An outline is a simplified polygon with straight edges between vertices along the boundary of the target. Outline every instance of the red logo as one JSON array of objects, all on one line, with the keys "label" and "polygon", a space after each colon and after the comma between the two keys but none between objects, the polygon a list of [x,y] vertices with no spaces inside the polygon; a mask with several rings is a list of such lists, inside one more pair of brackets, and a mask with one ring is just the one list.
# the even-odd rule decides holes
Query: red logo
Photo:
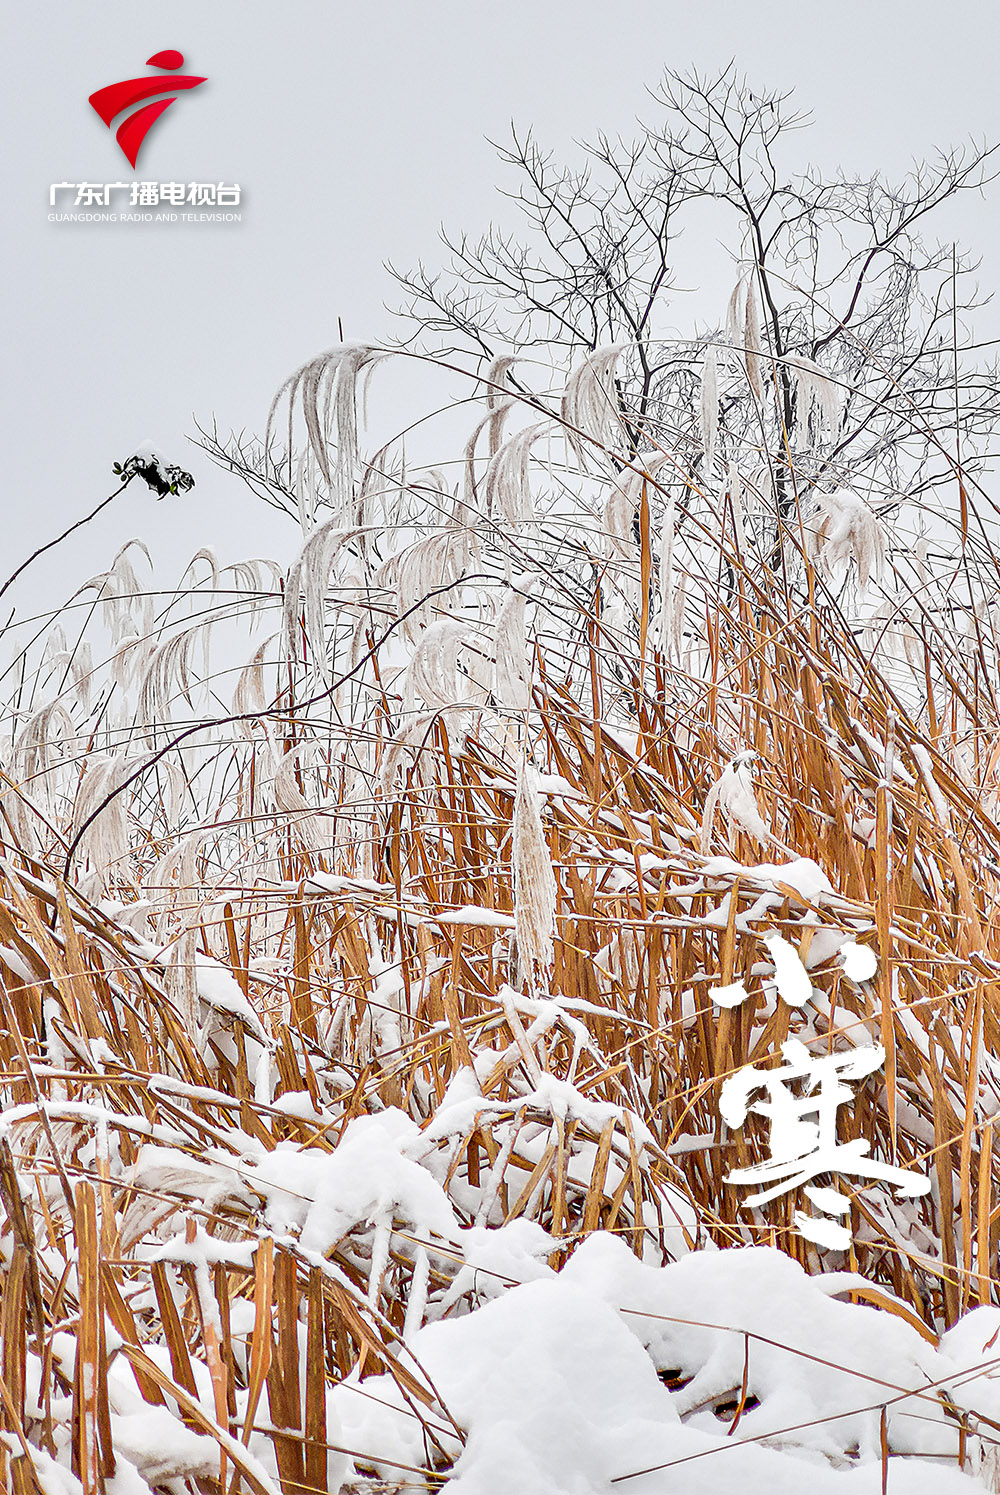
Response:
[{"label": "red logo", "polygon": [[[185,75],[166,76],[162,74],[126,80],[102,88],[89,97],[89,101],[109,129],[115,118],[125,110],[145,99],[176,90],[195,88],[205,82],[205,78]],[[134,170],[142,143],[154,122],[177,99],[174,95],[145,105],[126,117],[116,132],[116,140]],[[174,73],[184,65],[184,56],[176,50],[165,50],[157,53],[147,60],[147,64]]]}]

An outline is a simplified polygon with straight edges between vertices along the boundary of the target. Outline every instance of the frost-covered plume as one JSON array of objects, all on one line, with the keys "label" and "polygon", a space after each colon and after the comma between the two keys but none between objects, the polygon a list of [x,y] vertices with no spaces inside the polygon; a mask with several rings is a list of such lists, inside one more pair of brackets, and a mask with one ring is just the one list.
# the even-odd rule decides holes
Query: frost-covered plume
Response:
[{"label": "frost-covered plume", "polygon": [[[305,422],[309,443],[334,504],[338,520],[343,524],[352,507],[354,477],[358,462],[358,437],[359,403],[363,409],[368,380],[375,365],[388,355],[369,345],[360,343],[344,343],[333,347],[302,365],[280,387],[270,407],[265,434],[265,446],[269,446],[275,429],[275,416],[282,399],[288,398],[288,451],[292,451],[295,406],[298,401]],[[330,446],[336,449],[336,462],[331,467]]]},{"label": "frost-covered plume", "polygon": [[117,552],[109,569],[91,577],[77,588],[70,602],[93,590],[102,605],[104,622],[115,645],[124,637],[137,633],[147,634],[152,621],[152,600],[142,587],[131,563],[129,552],[134,548],[140,550],[152,568],[152,563],[148,550],[141,540],[131,539]]},{"label": "frost-covered plume", "polygon": [[512,830],[512,852],[515,930],[521,976],[533,986],[550,968],[553,962],[557,885],[541,816],[538,774],[523,754],[518,763]]},{"label": "frost-covered plume", "polygon": [[843,407],[842,390],[822,367],[801,353],[786,356],[785,362],[792,375],[796,390],[796,434],[802,440],[808,440],[811,432],[833,439],[839,429]]},{"label": "frost-covered plume", "polygon": [[413,711],[419,699],[431,710],[471,704],[459,676],[458,662],[459,652],[469,641],[469,621],[464,619],[445,618],[427,628],[418,642],[405,673],[402,710],[404,714]]},{"label": "frost-covered plume", "polygon": [[[608,578],[620,592],[627,608],[637,611],[641,604],[639,549],[636,538],[637,520],[644,488],[649,499],[657,487],[657,476],[665,468],[676,468],[676,460],[671,452],[647,451],[636,456],[631,467],[622,472],[613,486],[605,503],[602,516],[602,530],[608,542],[607,548],[611,556],[627,563],[609,568]],[[668,508],[673,501],[668,488],[665,501]],[[624,620],[622,626],[628,631]]]},{"label": "frost-covered plume", "polygon": [[283,613],[283,635],[285,646],[294,658],[301,652],[300,619],[304,621],[305,633],[310,655],[323,679],[328,681],[332,664],[327,639],[327,596],[333,567],[343,547],[358,537],[358,530],[340,528],[339,519],[334,518],[320,525],[306,540],[287,572]]},{"label": "frost-covered plume", "polygon": [[484,493],[487,515],[514,523],[533,519],[536,513],[529,476],[532,447],[541,437],[559,430],[554,422],[547,420],[529,426],[506,440],[490,460],[484,479]]},{"label": "frost-covered plume", "polygon": [[47,817],[41,807],[35,804],[34,795],[23,785],[16,782],[17,777],[12,765],[0,757],[0,822],[18,845],[30,854],[35,854],[42,849],[45,839],[42,834],[47,822]]},{"label": "frost-covered plume", "polygon": [[[412,642],[417,640],[435,612],[457,592],[459,583],[476,551],[476,541],[473,531],[455,524],[425,537],[387,560],[375,574],[372,585],[394,592],[394,610],[397,619],[403,619],[401,633]],[[359,629],[369,625],[365,617],[359,621]]]},{"label": "frost-covered plume", "polygon": [[71,651],[67,665],[70,683],[81,711],[85,714],[90,711],[94,673],[93,657],[91,644],[84,639]]},{"label": "frost-covered plume", "polygon": [[475,426],[466,444],[464,452],[465,468],[463,497],[468,514],[467,522],[471,522],[477,508],[477,486],[475,464],[477,444],[483,431],[487,432],[487,452],[490,459],[494,458],[501,447],[503,428],[507,416],[519,402],[518,396],[504,392],[503,385],[509,370],[519,360],[513,355],[501,355],[490,364],[482,377],[486,390],[487,413]]},{"label": "frost-covered plume", "polygon": [[669,488],[665,502],[660,539],[659,582],[659,610],[657,623],[658,645],[665,658],[676,657],[679,652],[682,628],[683,606],[684,601],[683,586],[676,586],[674,558],[675,524],[675,498],[673,488]]},{"label": "frost-covered plume", "polygon": [[201,922],[203,911],[196,891],[202,886],[198,872],[198,858],[205,841],[212,833],[209,828],[198,827],[180,838],[150,869],[144,881],[143,890],[155,913],[157,938],[163,943],[179,931],[194,928]]},{"label": "frost-covered plume", "polygon": [[585,464],[589,449],[590,456],[610,444],[612,436],[622,426],[615,376],[617,365],[628,344],[618,343],[594,350],[569,375],[561,401],[561,417],[567,428],[566,435],[580,462]]},{"label": "frost-covered plume", "polygon": [[513,711],[523,712],[530,706],[531,661],[526,619],[528,600],[541,579],[531,575],[519,577],[506,591],[497,614],[494,637],[494,672],[492,693],[498,705]]},{"label": "frost-covered plume", "polygon": [[154,639],[133,634],[122,638],[115,648],[108,662],[110,681],[116,687],[121,695],[131,690],[136,683],[145,678],[153,660],[157,646]]},{"label": "frost-covered plume", "polygon": [[762,399],[761,372],[758,361],[761,356],[761,311],[756,293],[756,269],[750,269],[738,283],[730,299],[726,325],[730,341],[741,353],[748,383],[758,399]]},{"label": "frost-covered plume", "polygon": [[293,487],[297,503],[299,523],[304,534],[308,534],[315,526],[320,496],[317,483],[318,466],[312,446],[307,446],[299,456],[296,466]]},{"label": "frost-covered plume", "polygon": [[[410,751],[415,751],[418,769],[423,757],[421,749],[427,746],[438,723],[445,723],[452,740],[460,739],[468,728],[469,710],[464,705],[420,711],[407,717],[391,739],[383,752],[376,779],[376,786],[383,795],[389,792],[406,754]],[[363,850],[367,859],[370,854],[370,841],[366,841]],[[433,766],[429,769],[431,782],[434,773]],[[368,861],[365,875],[371,875]],[[414,776],[419,780],[419,772]]]},{"label": "frost-covered plume", "polygon": [[[511,397],[505,392],[504,386],[510,369],[519,361],[516,355],[502,354],[492,361],[482,376],[483,382],[486,388],[486,397],[488,408],[495,413],[501,411],[507,404]],[[499,439],[495,443],[491,432],[490,450],[492,455],[499,443]]]},{"label": "frost-covered plume", "polygon": [[73,838],[79,833],[90,817],[100,810],[80,841],[80,853],[87,859],[103,890],[116,867],[124,868],[129,852],[128,803],[126,795],[121,792],[129,776],[142,761],[142,754],[90,754],[75,797],[71,827]]},{"label": "frost-covered plume", "polygon": [[857,495],[845,488],[829,493],[821,493],[806,524],[807,553],[819,569],[832,579],[852,562],[856,566],[861,587],[865,588],[873,577],[877,579],[883,567],[885,556],[885,536],[878,519]]},{"label": "frost-covered plume", "polygon": [[705,458],[704,470],[707,479],[712,472],[717,444],[719,410],[716,348],[714,343],[709,343],[705,351],[702,372],[699,408],[702,444]]},{"label": "frost-covered plume", "polygon": [[[209,677],[208,654],[212,625],[211,621],[180,631],[155,648],[144,662],[144,672],[140,685],[140,709],[144,722],[151,726],[170,721],[172,703],[178,694],[194,709],[193,692]],[[200,670],[195,671],[193,656],[199,642],[202,648],[202,662]]]},{"label": "frost-covered plume", "polygon": [[612,552],[634,559],[636,552],[636,516],[639,510],[645,485],[649,497],[657,486],[658,476],[665,467],[676,469],[677,461],[671,452],[649,450],[636,454],[629,467],[618,475],[605,503],[603,511],[603,530],[612,543]]},{"label": "frost-covered plume", "polygon": [[[410,504],[416,486],[408,477],[403,440],[395,437],[364,463],[364,470],[356,500],[353,522],[365,531],[362,537],[367,547],[371,546],[377,532],[407,523],[411,519]],[[446,492],[446,486],[440,474],[432,472],[421,477],[420,488],[430,495],[436,487]]]},{"label": "frost-covered plume", "polygon": [[73,722],[64,704],[58,699],[40,708],[30,716],[15,740],[12,761],[13,774],[18,783],[28,790],[35,802],[47,813],[53,813],[58,803],[61,771],[70,752],[74,737]]},{"label": "frost-covered plume", "polygon": [[[245,718],[252,712],[262,712],[261,724],[267,731],[267,720],[262,716],[270,704],[265,689],[265,655],[277,636],[273,635],[262,642],[247,665],[240,671],[232,699],[232,711],[235,716]],[[237,728],[250,739],[254,736],[256,723],[244,720],[236,723]]]},{"label": "frost-covered plume", "polygon": [[42,673],[48,670],[61,676],[59,683],[60,691],[67,682],[69,692],[75,697],[77,705],[86,714],[90,707],[93,678],[93,656],[90,641],[79,639],[71,649],[67,644],[65,633],[58,623],[47,635],[42,664]]},{"label": "frost-covered plume", "polygon": [[762,817],[754,789],[752,770],[757,754],[752,751],[744,751],[732,760],[709,790],[704,806],[700,842],[701,854],[708,855],[711,844],[714,821],[717,810],[721,811],[732,828],[743,831],[761,843],[788,853],[788,848],[774,836]]},{"label": "frost-covered plume", "polygon": [[745,329],[746,303],[746,286],[745,277],[741,275],[734,286],[727,308],[726,325],[726,337],[734,349],[741,349],[743,344]]},{"label": "frost-covered plume", "polygon": [[205,546],[198,549],[187,562],[177,587],[178,594],[193,597],[197,596],[198,584],[197,574],[199,563],[204,563],[208,574],[206,580],[213,590],[219,586],[219,571],[218,560],[212,547]]},{"label": "frost-covered plume", "polygon": [[316,748],[311,741],[297,743],[276,759],[271,785],[276,806],[282,814],[287,815],[295,838],[306,852],[319,852],[330,848],[332,836],[331,823],[317,813],[318,806],[310,802],[300,787],[296,773],[303,777]]},{"label": "frost-covered plume", "polygon": [[744,337],[744,353],[748,382],[755,396],[760,400],[763,394],[759,366],[759,360],[762,350],[760,318],[756,279],[756,273],[753,269],[747,277],[746,286]]},{"label": "frost-covered plume", "polygon": [[629,492],[628,485],[612,487],[603,509],[602,518],[602,530],[610,543],[608,548],[613,555],[634,560],[636,555],[635,524],[636,504]]},{"label": "frost-covered plume", "polygon": [[752,267],[741,275],[732,292],[727,310],[726,330],[728,339],[747,375],[750,388],[758,399],[763,395],[759,370],[759,357],[762,351],[759,306],[756,282],[756,269]]},{"label": "frost-covered plume", "polygon": [[732,513],[732,519],[737,551],[741,554],[745,547],[746,539],[743,482],[735,462],[727,465],[727,490]]},{"label": "frost-covered plume", "polygon": [[462,504],[464,523],[474,524],[479,506],[479,497],[476,470],[476,449],[483,431],[488,431],[488,456],[491,462],[501,448],[503,428],[506,417],[519,402],[515,397],[509,397],[499,403],[476,423],[464,447],[464,478],[462,492]]},{"label": "frost-covered plume", "polygon": [[41,663],[42,673],[49,667],[55,669],[63,668],[67,659],[67,641],[65,631],[57,621],[47,634]]}]

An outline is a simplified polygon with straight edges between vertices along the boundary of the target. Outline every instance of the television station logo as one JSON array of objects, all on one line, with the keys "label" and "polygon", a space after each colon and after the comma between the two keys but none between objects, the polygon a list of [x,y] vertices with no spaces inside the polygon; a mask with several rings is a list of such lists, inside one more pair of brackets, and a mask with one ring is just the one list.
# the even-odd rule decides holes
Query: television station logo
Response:
[{"label": "television station logo", "polygon": [[[114,119],[127,109],[147,98],[173,90],[188,90],[206,83],[206,78],[183,75],[171,77],[168,85],[161,74],[141,78],[133,78],[109,85],[90,95],[89,102],[110,130]],[[139,152],[151,126],[178,99],[175,95],[151,102],[127,116],[116,132],[116,139],[130,165],[135,169]],[[174,72],[184,66],[184,56],[176,50],[163,50],[147,59],[147,65]]]},{"label": "television station logo", "polygon": [[[134,179],[130,181],[51,182],[49,190],[49,222],[241,222],[240,203],[240,184],[220,182],[156,182]],[[161,71],[108,84],[89,95],[89,103],[114,136],[129,165],[135,172],[140,152],[152,125],[178,100],[178,95],[203,86],[207,78],[181,72],[186,60],[180,51],[165,48],[147,59],[147,66]]]}]

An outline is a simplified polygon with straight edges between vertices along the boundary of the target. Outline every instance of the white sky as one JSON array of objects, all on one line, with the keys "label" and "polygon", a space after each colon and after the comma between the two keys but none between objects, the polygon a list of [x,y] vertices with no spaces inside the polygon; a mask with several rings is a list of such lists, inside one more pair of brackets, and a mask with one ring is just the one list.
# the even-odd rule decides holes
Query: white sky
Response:
[{"label": "white sky", "polygon": [[[382,262],[439,264],[438,224],[479,234],[493,218],[512,225],[512,210],[495,191],[505,178],[485,137],[503,139],[512,119],[564,155],[598,132],[630,134],[635,115],[655,112],[647,94],[666,67],[712,72],[734,58],[754,86],[791,88],[815,123],[799,136],[790,169],[809,163],[854,174],[899,173],[933,148],[998,133],[995,77],[1000,25],[985,0],[756,1],[752,3],[541,0],[326,3],[292,0],[281,13],[273,0],[166,0],[154,7],[104,0],[7,6],[2,136],[7,145],[4,400],[8,420],[0,583],[32,549],[93,508],[116,484],[110,468],[146,437],[197,476],[193,493],[158,504],[138,485],[13,591],[20,612],[55,603],[134,534],[144,537],[167,578],[202,544],[214,545],[223,561],[294,547],[245,490],[189,445],[194,419],[261,432],[272,391],[297,364],[337,340],[338,315],[349,338],[386,339],[396,292]],[[151,132],[140,157],[139,179],[238,181],[244,194],[241,225],[66,225],[47,222],[49,182],[127,179],[132,172],[86,99],[99,86],[146,72],[145,58],[166,47],[184,52],[185,70],[207,76],[209,84],[180,100]],[[987,289],[1000,271],[1000,185],[941,217],[935,235],[964,242],[981,254]],[[978,324],[984,337],[1000,331],[992,308]]]}]

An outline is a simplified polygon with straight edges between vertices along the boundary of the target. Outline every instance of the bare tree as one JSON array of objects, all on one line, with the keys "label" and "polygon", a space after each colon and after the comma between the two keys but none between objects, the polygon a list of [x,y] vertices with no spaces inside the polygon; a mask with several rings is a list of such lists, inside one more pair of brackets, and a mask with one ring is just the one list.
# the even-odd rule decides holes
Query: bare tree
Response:
[{"label": "bare tree", "polygon": [[[660,112],[630,144],[599,135],[579,169],[559,166],[528,133],[500,151],[519,179],[511,195],[529,226],[524,241],[492,227],[481,239],[445,238],[452,260],[447,272],[398,273],[418,344],[473,354],[491,363],[503,354],[568,362],[608,344],[626,344],[615,385],[632,452],[667,441],[695,476],[718,482],[731,464],[760,471],[781,515],[788,518],[804,491],[860,484],[875,513],[886,514],[905,496],[918,497],[958,468],[966,484],[989,457],[988,441],[1000,413],[1000,373],[995,362],[980,359],[968,323],[978,301],[973,262],[951,245],[924,240],[925,219],[951,197],[982,188],[993,177],[995,145],[941,152],[897,184],[809,170],[793,175],[785,164],[791,132],[804,123],[783,94],[755,94],[732,66],[712,79],[669,74],[654,96]],[[736,286],[726,325],[683,340],[667,336],[667,317],[676,322],[675,243],[682,230],[697,223],[709,202],[728,217]],[[526,362],[505,375],[524,393],[532,392]]]}]

